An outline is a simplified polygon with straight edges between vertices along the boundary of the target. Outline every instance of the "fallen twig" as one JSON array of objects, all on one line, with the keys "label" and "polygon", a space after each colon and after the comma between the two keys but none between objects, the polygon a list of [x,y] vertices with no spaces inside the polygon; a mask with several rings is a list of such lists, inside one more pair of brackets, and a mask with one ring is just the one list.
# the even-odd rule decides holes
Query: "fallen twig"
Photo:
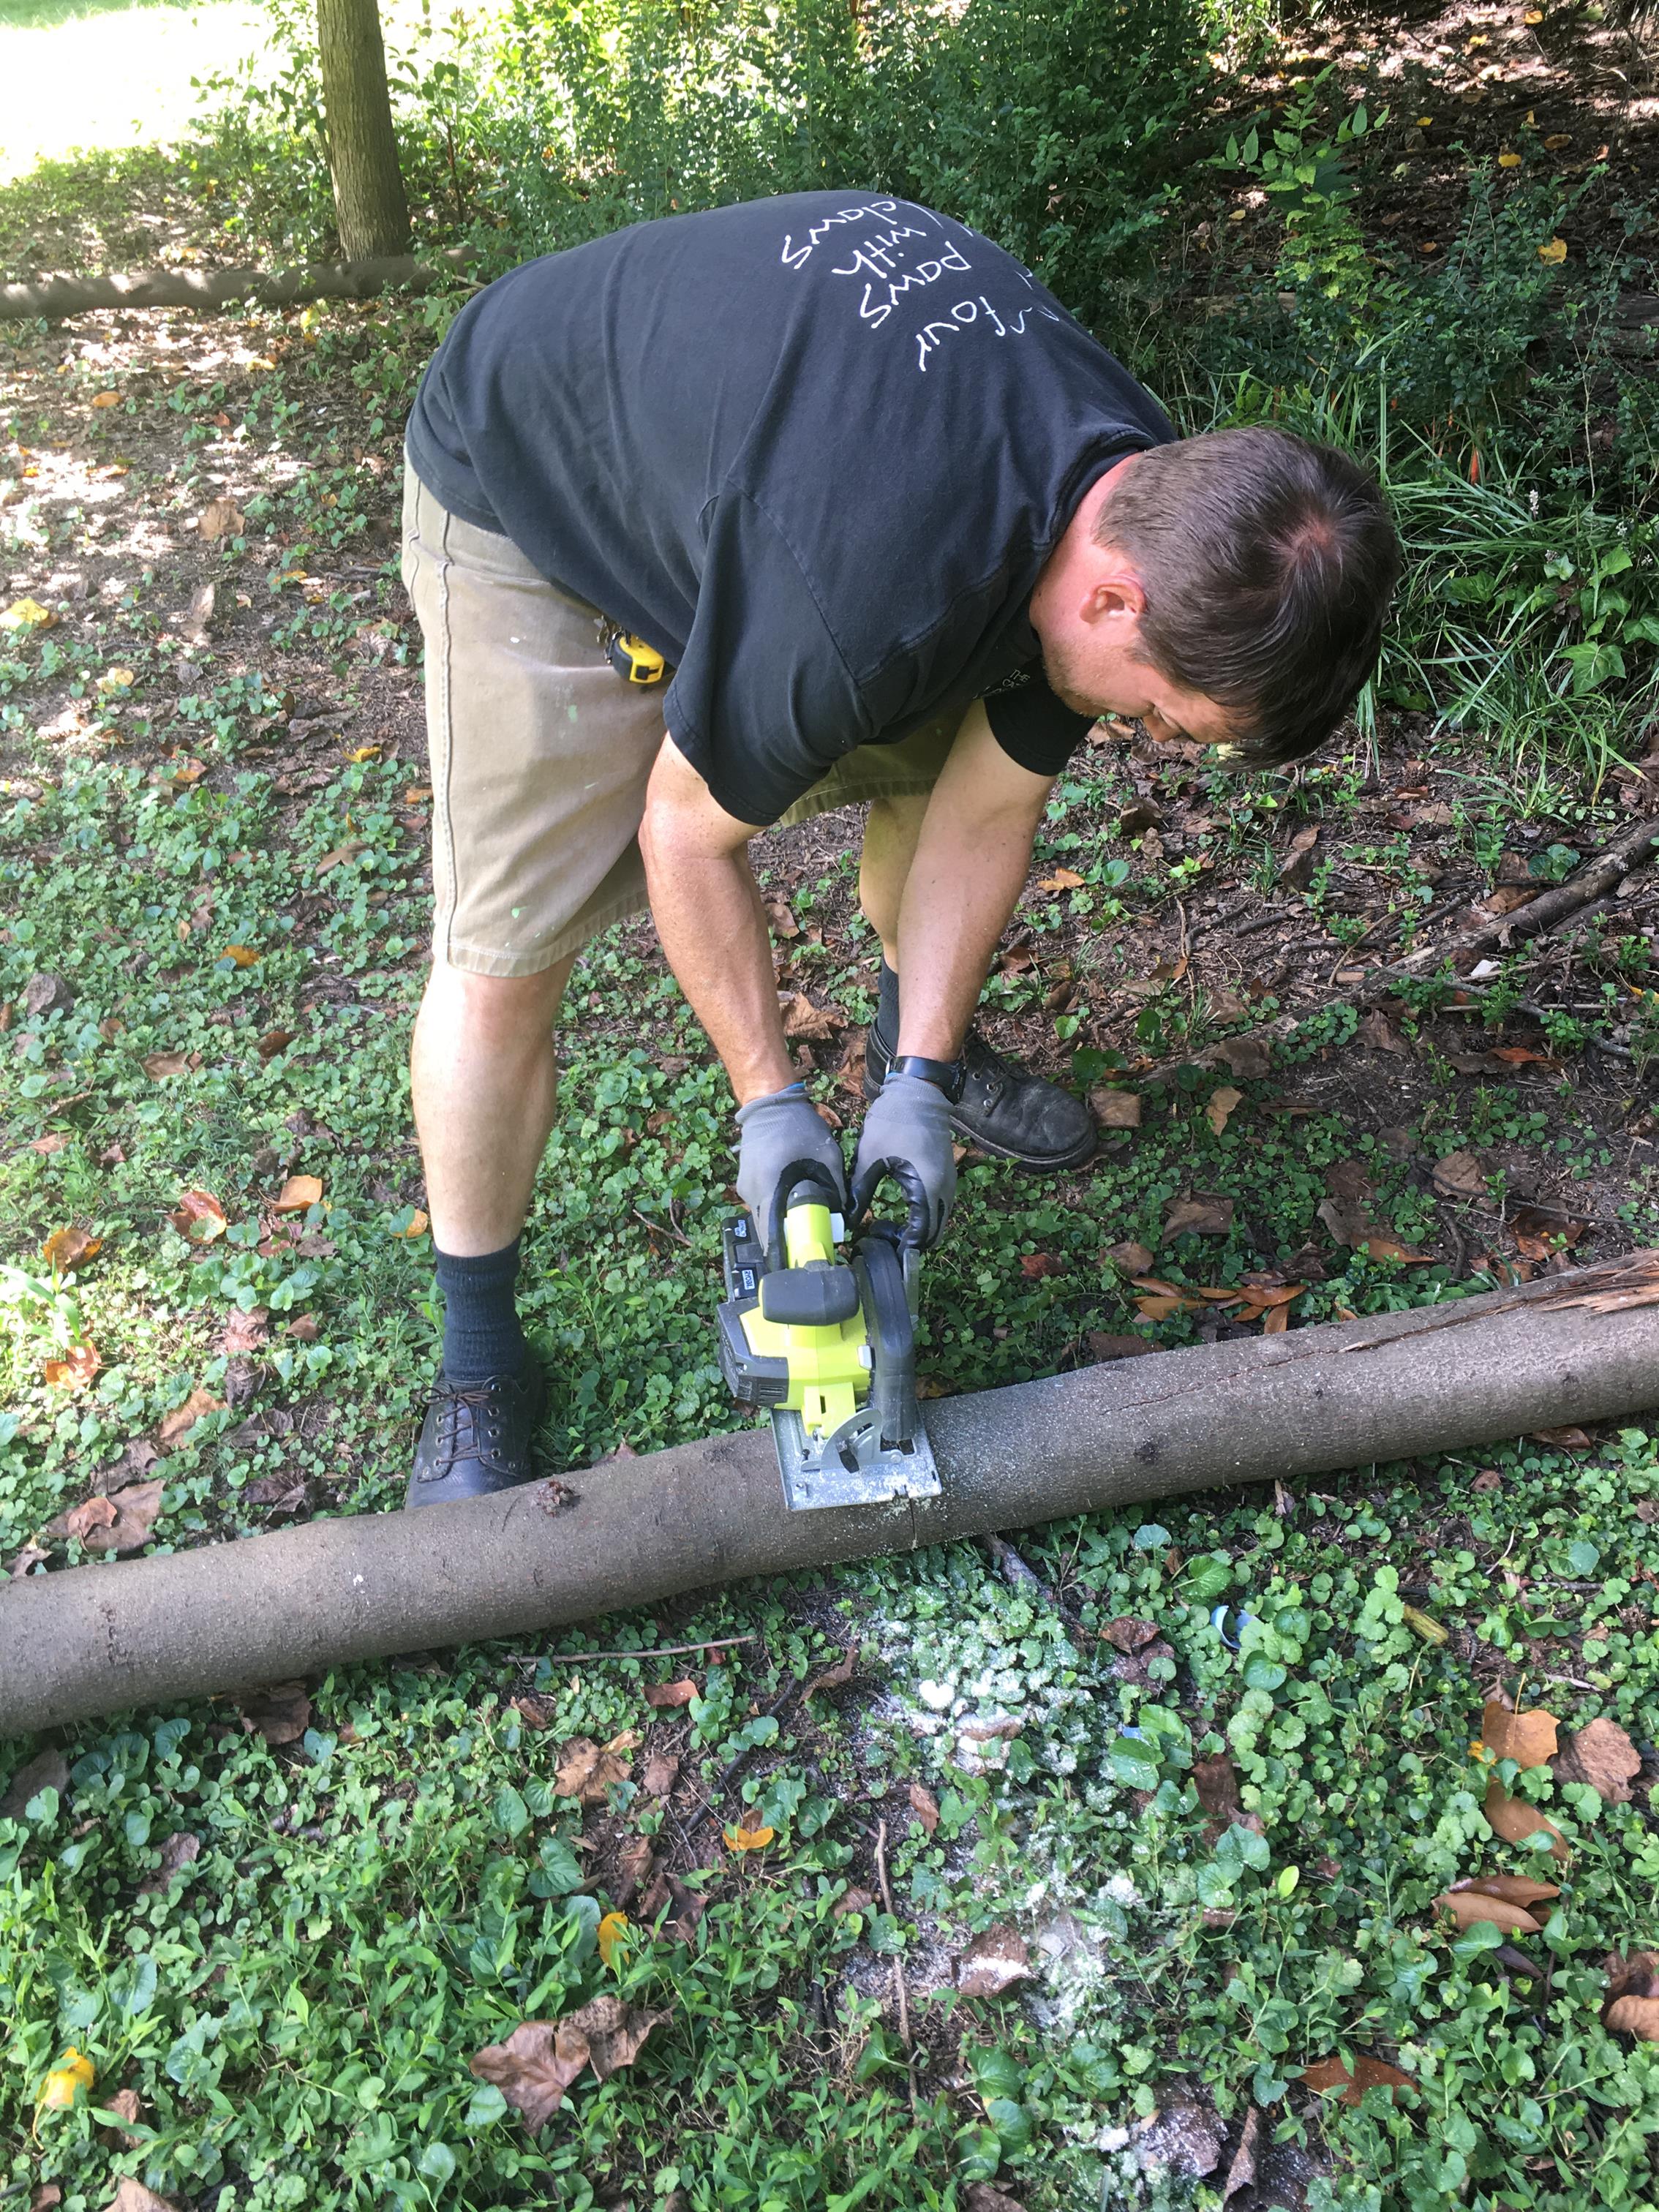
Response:
[{"label": "fallen twig", "polygon": [[[907,2054],[907,2073],[911,2067],[912,2040],[908,2007],[908,1996],[901,1953],[895,1953],[893,1960],[894,1979],[902,2041]],[[884,1818],[878,1824],[874,1849],[874,1862],[884,1911],[892,1919],[896,1920],[886,1864],[887,1822]],[[913,2106],[916,2094],[913,2072],[909,2077],[909,2092]]]},{"label": "fallen twig", "polygon": [[540,1665],[544,1658],[550,1666],[580,1662],[624,1658],[643,1659],[724,1649],[757,1640],[758,1632],[737,1636],[701,1639],[696,1642],[635,1650],[621,1649],[596,1651],[579,1651],[546,1655],[508,1654],[510,1662],[518,1665]]}]

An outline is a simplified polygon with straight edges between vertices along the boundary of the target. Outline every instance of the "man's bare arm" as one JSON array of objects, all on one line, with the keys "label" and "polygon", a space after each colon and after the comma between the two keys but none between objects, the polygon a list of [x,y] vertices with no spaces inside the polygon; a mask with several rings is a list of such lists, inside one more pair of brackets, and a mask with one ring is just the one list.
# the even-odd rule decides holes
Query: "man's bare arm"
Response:
[{"label": "man's bare arm", "polygon": [[967,714],[931,797],[903,893],[898,929],[901,990],[900,1053],[951,1060],[961,1051],[998,940],[1020,896],[1029,870],[1031,845],[1052,788],[1051,781],[1021,767],[1001,750],[981,702]]},{"label": "man's bare arm", "polygon": [[639,836],[653,917],[669,966],[727,1071],[738,1105],[782,1089],[795,1079],[781,1023],[765,914],[744,849],[759,829],[725,812],[670,737],[665,739],[651,778]]}]

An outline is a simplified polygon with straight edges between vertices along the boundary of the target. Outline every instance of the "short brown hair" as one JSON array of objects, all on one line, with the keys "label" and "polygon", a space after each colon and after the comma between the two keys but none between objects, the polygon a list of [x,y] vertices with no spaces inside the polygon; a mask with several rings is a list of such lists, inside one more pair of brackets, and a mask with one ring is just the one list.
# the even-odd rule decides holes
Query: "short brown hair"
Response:
[{"label": "short brown hair", "polygon": [[1147,598],[1140,625],[1143,656],[1164,676],[1231,710],[1241,753],[1255,762],[1285,763],[1308,753],[1335,729],[1373,669],[1401,556],[1393,520],[1377,482],[1347,453],[1266,425],[1206,433],[1143,452],[1102,507],[1095,538],[1133,561]]}]

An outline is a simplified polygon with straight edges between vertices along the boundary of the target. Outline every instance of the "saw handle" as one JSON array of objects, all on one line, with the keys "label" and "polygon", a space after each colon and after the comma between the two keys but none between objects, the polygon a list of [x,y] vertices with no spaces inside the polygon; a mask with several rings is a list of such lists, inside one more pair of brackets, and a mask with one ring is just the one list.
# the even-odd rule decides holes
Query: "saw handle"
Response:
[{"label": "saw handle", "polygon": [[785,1223],[789,1206],[803,1186],[810,1186],[815,1200],[826,1205],[833,1215],[841,1213],[846,1201],[842,1190],[829,1169],[820,1161],[804,1158],[788,1164],[779,1178],[770,1203],[766,1236],[766,1249],[769,1263],[775,1270],[787,1267]]},{"label": "saw handle", "polygon": [[901,1249],[919,1252],[927,1248],[930,1209],[923,1181],[913,1164],[897,1157],[872,1162],[853,1186],[849,1234],[856,1234],[867,1224],[871,1206],[879,1186],[889,1178],[897,1183],[907,1202],[907,1219],[896,1237]]}]

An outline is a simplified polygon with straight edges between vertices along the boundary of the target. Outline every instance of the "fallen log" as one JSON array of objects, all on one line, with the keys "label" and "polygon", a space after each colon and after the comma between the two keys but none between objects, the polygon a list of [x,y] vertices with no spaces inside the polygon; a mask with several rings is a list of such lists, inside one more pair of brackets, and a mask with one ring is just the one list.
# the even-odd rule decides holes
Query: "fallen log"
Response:
[{"label": "fallen log", "polygon": [[464,281],[475,256],[469,248],[448,249],[425,258],[410,255],[312,264],[275,273],[248,267],[215,270],[156,270],[128,275],[88,277],[62,276],[0,286],[0,319],[58,319],[100,310],[180,307],[219,310],[250,301],[269,305],[287,305],[321,299],[370,297],[393,288],[428,289]]},{"label": "fallen log", "polygon": [[1475,1445],[1546,1427],[1632,1415],[1659,1405],[1659,1250],[1466,1301],[1124,1362],[929,1405],[929,1429],[944,1480],[941,1498],[874,1508],[792,1514],[784,1506],[769,1434],[752,1430],[599,1467],[487,1499],[407,1513],[337,1518],[176,1554],[26,1577],[0,1588],[0,1735],[302,1675],[331,1664],[552,1628],[654,1602],[688,1589],[896,1552],[1164,1497]]}]

